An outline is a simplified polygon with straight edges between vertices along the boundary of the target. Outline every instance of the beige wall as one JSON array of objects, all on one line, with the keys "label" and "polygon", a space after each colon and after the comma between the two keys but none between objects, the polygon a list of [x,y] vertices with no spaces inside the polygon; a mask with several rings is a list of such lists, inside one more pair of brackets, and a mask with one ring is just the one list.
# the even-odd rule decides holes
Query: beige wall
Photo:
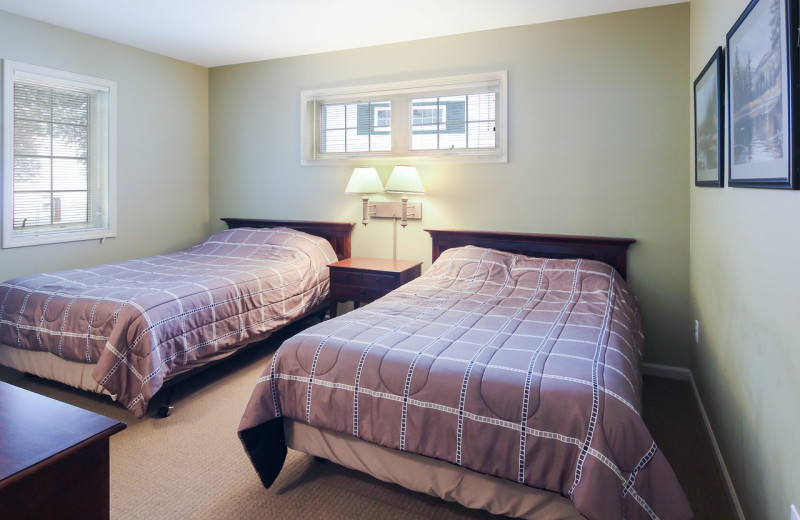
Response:
[{"label": "beige wall", "polygon": [[[422,227],[472,229],[633,237],[638,240],[630,255],[630,279],[642,303],[646,324],[648,361],[688,367],[690,331],[688,308],[688,191],[684,170],[688,160],[686,115],[690,98],[684,82],[688,74],[688,6],[684,4],[580,19],[339,52],[215,68],[210,70],[211,194],[211,223],[223,216],[360,221],[360,197],[342,194],[353,166],[300,166],[300,90],[365,84],[501,70],[508,70],[509,114],[509,162],[505,164],[417,164],[426,189],[422,222],[414,221],[399,232],[398,258],[430,260],[430,239]],[[365,228],[359,223],[353,235],[354,254],[391,257],[392,221],[375,219]],[[384,183],[392,166],[378,167]]]},{"label": "beige wall", "polygon": [[113,80],[118,83],[118,236],[100,245],[98,240],[0,250],[0,279],[37,272],[93,265],[105,262],[166,252],[195,243],[206,235],[208,228],[208,73],[206,69],[13,15],[0,11],[0,58]]},{"label": "beige wall", "polygon": [[[690,268],[692,313],[702,324],[701,342],[693,350],[691,360],[692,371],[746,516],[751,519],[788,520],[790,502],[800,503],[800,444],[797,440],[800,429],[800,337],[798,326],[800,314],[800,278],[796,264],[800,254],[800,192],[738,188],[711,189],[691,187],[691,223]],[[748,4],[748,0],[693,0],[691,4],[691,50],[690,85],[719,45],[725,47],[725,35]],[[684,178],[693,184],[693,164]]]}]

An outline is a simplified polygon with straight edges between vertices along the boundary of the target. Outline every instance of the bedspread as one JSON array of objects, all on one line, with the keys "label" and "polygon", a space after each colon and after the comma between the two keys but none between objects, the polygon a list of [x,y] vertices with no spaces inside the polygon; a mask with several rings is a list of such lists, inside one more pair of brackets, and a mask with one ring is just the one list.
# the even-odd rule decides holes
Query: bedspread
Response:
[{"label": "bedspread", "polygon": [[304,314],[328,296],[328,264],[337,259],[330,244],[324,239],[286,228],[262,229],[241,228],[223,231],[184,251],[88,268],[27,276],[0,283],[0,343],[17,348],[48,352],[69,361],[97,364],[91,376],[138,417],[144,415],[149,400],[171,374],[221,355],[234,348],[264,338],[273,330]]},{"label": "bedspread", "polygon": [[258,382],[239,427],[241,440],[266,487],[276,478],[286,454],[280,417],[287,417],[394,449],[416,453],[569,497],[578,510],[589,519],[690,518],[692,514],[678,481],[641,419],[641,373],[643,337],[637,301],[619,275],[609,265],[589,260],[560,260],[533,258],[469,246],[445,251],[424,275],[371,304],[311,328],[284,342]]}]

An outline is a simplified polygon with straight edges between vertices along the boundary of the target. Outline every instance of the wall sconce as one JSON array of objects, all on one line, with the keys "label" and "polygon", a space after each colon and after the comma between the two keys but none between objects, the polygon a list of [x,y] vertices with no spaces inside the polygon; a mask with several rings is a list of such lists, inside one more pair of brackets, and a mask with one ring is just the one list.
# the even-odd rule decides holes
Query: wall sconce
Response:
[{"label": "wall sconce", "polygon": [[389,193],[401,193],[401,226],[406,227],[409,215],[413,218],[421,218],[421,203],[419,207],[419,215],[416,214],[415,207],[409,208],[407,193],[424,194],[425,190],[417,170],[415,166],[399,165],[394,168],[384,190]]},{"label": "wall sconce", "polygon": [[345,194],[362,194],[362,222],[365,227],[368,223],[370,214],[369,211],[368,194],[384,192],[384,188],[376,169],[372,167],[356,167],[353,171],[345,190]]}]

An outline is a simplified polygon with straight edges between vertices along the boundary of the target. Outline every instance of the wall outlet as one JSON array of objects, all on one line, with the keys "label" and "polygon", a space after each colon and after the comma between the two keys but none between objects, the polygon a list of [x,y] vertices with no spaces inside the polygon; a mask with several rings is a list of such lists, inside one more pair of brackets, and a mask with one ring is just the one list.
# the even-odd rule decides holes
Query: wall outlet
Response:
[{"label": "wall outlet", "polygon": [[695,342],[698,343],[700,342],[700,325],[699,320],[695,320],[695,324],[694,333]]},{"label": "wall outlet", "polygon": [[800,520],[800,514],[797,509],[795,505],[791,505],[791,514],[790,519],[793,520]]}]

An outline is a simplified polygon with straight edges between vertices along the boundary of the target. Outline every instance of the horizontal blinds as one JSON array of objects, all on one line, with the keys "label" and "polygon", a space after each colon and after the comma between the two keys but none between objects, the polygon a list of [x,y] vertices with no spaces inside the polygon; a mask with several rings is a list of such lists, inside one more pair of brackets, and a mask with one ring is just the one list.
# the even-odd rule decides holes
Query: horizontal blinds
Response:
[{"label": "horizontal blinds", "polygon": [[101,192],[106,183],[101,179],[107,170],[108,142],[108,92],[69,84],[55,84],[28,78],[18,78],[14,80],[13,156],[13,226],[15,233],[43,232],[60,229],[84,229],[104,226],[106,212],[101,207],[105,194]]}]

